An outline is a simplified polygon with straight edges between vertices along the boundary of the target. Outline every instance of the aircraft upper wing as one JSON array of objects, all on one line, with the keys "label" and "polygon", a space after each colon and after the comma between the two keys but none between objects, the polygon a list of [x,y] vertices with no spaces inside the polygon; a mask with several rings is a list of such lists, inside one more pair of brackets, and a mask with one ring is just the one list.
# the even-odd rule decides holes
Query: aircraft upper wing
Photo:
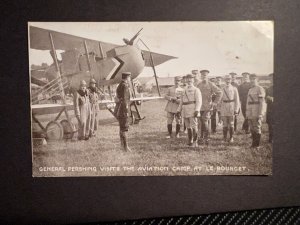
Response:
[{"label": "aircraft upper wing", "polygon": [[[153,60],[154,67],[155,66],[159,65],[169,60],[177,58],[178,57],[170,56],[171,55],[166,55],[158,53],[151,52]],[[150,52],[145,50],[142,50],[143,56],[144,56],[145,64],[146,67],[152,67],[150,55]]]},{"label": "aircraft upper wing", "polygon": [[100,55],[100,51],[99,44],[100,42],[104,53],[118,46],[114,44],[98,41],[76,36],[55,31],[40,28],[32,26],[29,27],[30,44],[30,48],[40,50],[51,50],[51,45],[49,33],[51,33],[53,39],[54,45],[56,50],[65,50],[76,49],[83,53],[85,53],[84,45],[84,41],[86,41],[89,52],[93,51],[98,55]]}]

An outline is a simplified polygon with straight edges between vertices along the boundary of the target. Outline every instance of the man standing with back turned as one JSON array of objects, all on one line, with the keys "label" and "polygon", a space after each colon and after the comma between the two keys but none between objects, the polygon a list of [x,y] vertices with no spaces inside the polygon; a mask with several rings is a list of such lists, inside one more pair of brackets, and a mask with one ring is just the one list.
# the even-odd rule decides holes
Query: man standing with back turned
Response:
[{"label": "man standing with back turned", "polygon": [[116,92],[117,96],[116,103],[115,115],[119,122],[120,130],[119,132],[121,144],[121,149],[125,151],[130,151],[132,150],[128,147],[128,143],[127,134],[129,128],[128,121],[129,114],[130,108],[129,110],[130,100],[130,92],[129,85],[131,77],[131,73],[129,72],[123,72],[122,75],[122,79],[121,83],[117,86]]}]

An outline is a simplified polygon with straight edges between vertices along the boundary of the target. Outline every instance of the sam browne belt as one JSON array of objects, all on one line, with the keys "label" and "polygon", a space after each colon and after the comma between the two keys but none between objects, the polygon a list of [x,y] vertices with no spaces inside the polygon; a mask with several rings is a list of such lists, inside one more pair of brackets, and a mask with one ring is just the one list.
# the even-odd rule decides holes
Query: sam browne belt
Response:
[{"label": "sam browne belt", "polygon": [[194,104],[197,102],[195,101],[189,101],[188,102],[184,102],[181,104],[185,105]]},{"label": "sam browne belt", "polygon": [[234,102],[234,100],[223,100],[224,103],[227,103]]}]

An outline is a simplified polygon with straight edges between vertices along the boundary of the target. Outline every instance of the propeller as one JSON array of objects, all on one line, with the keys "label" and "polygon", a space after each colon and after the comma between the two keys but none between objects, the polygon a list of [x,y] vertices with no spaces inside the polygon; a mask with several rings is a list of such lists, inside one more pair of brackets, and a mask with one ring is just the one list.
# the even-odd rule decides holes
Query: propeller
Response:
[{"label": "propeller", "polygon": [[123,38],[124,43],[127,45],[133,45],[135,39],[137,38],[139,34],[143,29],[142,27],[129,41],[127,38]]}]

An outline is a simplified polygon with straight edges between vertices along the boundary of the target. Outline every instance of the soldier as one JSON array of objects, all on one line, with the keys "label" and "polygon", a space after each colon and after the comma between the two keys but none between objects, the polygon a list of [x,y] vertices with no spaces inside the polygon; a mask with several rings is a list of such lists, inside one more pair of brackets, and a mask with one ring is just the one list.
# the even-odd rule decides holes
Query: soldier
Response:
[{"label": "soldier", "polygon": [[[222,93],[221,89],[216,86],[216,85],[209,81],[208,80],[208,75],[209,71],[207,70],[200,70],[201,76],[202,81],[196,86],[200,89],[202,96],[202,105],[200,111],[201,122],[198,123],[198,127],[200,127],[201,133],[201,139],[198,140],[201,144],[204,140],[205,144],[209,144],[209,125],[211,114],[211,110],[215,107],[216,107],[220,100]],[[212,95],[215,94],[215,99],[216,100],[212,101]]]},{"label": "soldier", "polygon": [[176,138],[179,138],[180,127],[181,123],[181,119],[177,111],[180,101],[181,96],[184,90],[184,89],[180,87],[180,83],[182,79],[180,76],[176,76],[174,79],[175,86],[169,88],[165,97],[168,101],[165,110],[167,113],[167,124],[168,134],[166,138],[171,138],[172,136],[172,124],[175,117],[176,125]]},{"label": "soldier", "polygon": [[[217,114],[218,116],[219,123],[221,122],[220,109],[220,103],[215,107],[214,107],[212,112],[211,119],[211,127],[212,133],[216,133],[217,123]],[[221,88],[222,77],[221,76],[217,76],[214,80],[215,84],[218,88]],[[216,94],[214,93],[212,96],[212,101],[214,102],[216,98]]]},{"label": "soldier", "polygon": [[241,110],[244,118],[244,122],[243,123],[242,128],[246,133],[247,135],[249,132],[249,128],[248,121],[246,118],[246,109],[247,97],[249,89],[251,88],[251,84],[249,80],[249,73],[247,72],[243,72],[245,73],[242,73],[243,78],[243,82],[240,86],[239,84],[238,90],[241,104]]},{"label": "soldier", "polygon": [[87,140],[89,139],[90,125],[90,109],[89,92],[86,86],[86,83],[83,79],[80,83],[80,89],[75,92],[74,97],[74,108],[75,114],[79,124],[78,135],[78,140]]},{"label": "soldier", "polygon": [[273,114],[273,103],[274,99],[273,90],[273,73],[269,75],[272,82],[272,84],[266,91],[266,98],[267,108],[266,121],[268,125],[269,131],[269,143],[272,143],[273,141],[273,121],[274,123]]},{"label": "soldier", "polygon": [[99,91],[96,86],[96,81],[95,79],[91,79],[90,81],[89,92],[89,96],[91,107],[91,111],[90,136],[91,137],[96,135],[95,131],[98,129],[98,118],[97,118],[99,111],[99,102],[98,104],[99,96]]},{"label": "soldier", "polygon": [[[184,90],[187,86],[186,76],[183,76],[181,82],[181,86]],[[186,133],[187,133],[186,126],[184,122],[184,119],[181,117],[182,122],[183,126],[183,132]]]},{"label": "soldier", "polygon": [[251,74],[250,77],[251,87],[248,93],[247,100],[246,112],[246,116],[248,120],[249,123],[252,136],[252,146],[250,147],[255,147],[253,148],[259,147],[260,143],[261,135],[261,128],[263,116],[265,92],[263,87],[259,86],[257,79],[257,77],[255,74]]},{"label": "soldier", "polygon": [[[237,74],[235,72],[232,72],[228,74],[231,76],[231,85],[237,88],[238,90],[238,86],[239,86],[236,79]],[[234,117],[234,130],[236,133],[237,127],[237,119],[239,112],[240,114],[240,108],[238,111],[238,115],[237,113]]]},{"label": "soldier", "polygon": [[231,143],[233,142],[234,124],[234,115],[238,114],[239,106],[239,97],[238,92],[236,87],[232,86],[231,82],[231,78],[230,75],[225,75],[224,79],[225,81],[225,87],[221,88],[223,93],[221,99],[220,108],[221,116],[223,123],[223,133],[224,141],[227,141],[227,135],[229,129],[230,138],[229,141]]},{"label": "soldier", "polygon": [[200,81],[199,71],[196,69],[192,70],[191,72],[194,77],[194,86],[198,86],[197,85],[201,80]]},{"label": "soldier", "polygon": [[194,86],[194,77],[191,73],[186,76],[187,80],[187,86],[183,94],[182,94],[180,103],[178,108],[177,113],[181,113],[187,128],[188,132],[188,145],[191,146],[197,147],[197,117],[198,117],[202,102],[202,98],[200,90]]},{"label": "soldier", "polygon": [[129,72],[123,72],[122,75],[122,80],[118,86],[116,90],[116,104],[115,115],[118,120],[120,128],[119,132],[121,144],[121,149],[125,151],[131,151],[131,150],[128,146],[127,133],[129,128],[128,121],[129,112],[130,96],[130,91],[129,86],[131,77],[131,73]]}]

